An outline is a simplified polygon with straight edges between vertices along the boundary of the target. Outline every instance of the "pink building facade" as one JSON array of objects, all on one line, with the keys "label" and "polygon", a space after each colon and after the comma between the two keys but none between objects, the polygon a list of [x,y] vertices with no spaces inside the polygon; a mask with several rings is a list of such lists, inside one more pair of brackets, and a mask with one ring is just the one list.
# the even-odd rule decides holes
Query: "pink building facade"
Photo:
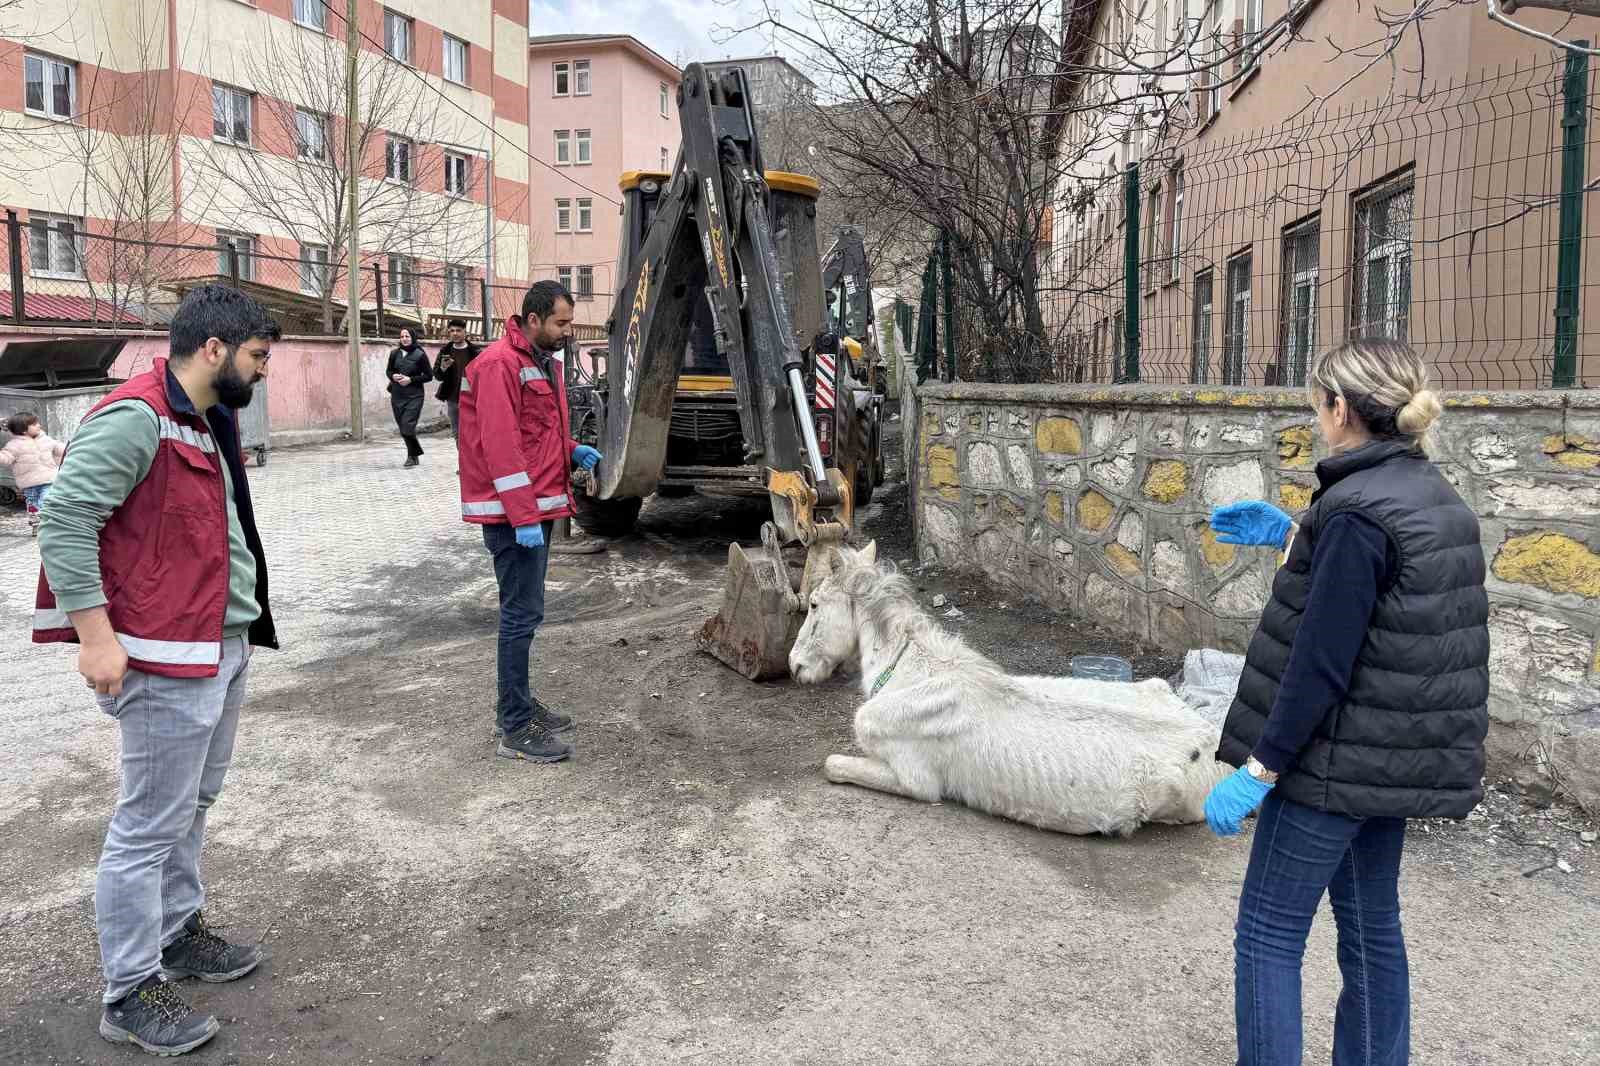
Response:
[{"label": "pink building facade", "polygon": [[681,71],[635,38],[627,35],[556,35],[530,38],[530,152],[537,161],[529,177],[532,218],[530,259],[534,279],[559,278],[578,296],[576,322],[593,327],[604,326],[619,284],[616,268],[620,231],[619,177],[626,171],[669,171],[680,142],[676,97]]}]

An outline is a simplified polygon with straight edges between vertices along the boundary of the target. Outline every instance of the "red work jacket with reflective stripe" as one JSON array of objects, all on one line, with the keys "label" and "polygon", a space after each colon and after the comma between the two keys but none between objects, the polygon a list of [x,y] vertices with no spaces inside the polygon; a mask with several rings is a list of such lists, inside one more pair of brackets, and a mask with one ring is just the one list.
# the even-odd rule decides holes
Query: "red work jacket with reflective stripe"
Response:
[{"label": "red work jacket with reflective stripe", "polygon": [[523,334],[519,317],[511,316],[501,337],[470,363],[462,377],[459,396],[459,463],[463,521],[478,524],[509,524],[518,527],[569,517],[573,512],[569,491],[571,456],[577,444],[571,439],[561,360],[537,358]]},{"label": "red work jacket with reflective stripe", "polygon": [[[146,403],[156,415],[161,440],[149,471],[109,519],[99,535],[100,567],[110,625],[136,671],[171,677],[209,677],[218,674],[224,618],[228,601],[230,568],[226,489],[217,442],[202,414],[178,412],[168,399],[166,359],[156,359],[152,370],[126,382],[90,409],[86,421],[111,404],[130,399]],[[33,642],[77,642],[77,634],[64,611],[59,610],[41,566],[36,597]]]}]

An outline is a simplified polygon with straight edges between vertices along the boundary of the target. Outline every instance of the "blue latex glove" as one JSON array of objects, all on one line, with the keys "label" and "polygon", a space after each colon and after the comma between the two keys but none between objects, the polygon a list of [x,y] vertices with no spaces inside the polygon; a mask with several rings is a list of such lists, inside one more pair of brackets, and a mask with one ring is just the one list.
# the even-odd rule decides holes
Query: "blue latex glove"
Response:
[{"label": "blue latex glove", "polygon": [[603,457],[597,449],[587,445],[577,445],[572,454],[572,461],[584,470],[592,470]]},{"label": "blue latex glove", "polygon": [[1216,784],[1205,800],[1204,811],[1208,825],[1218,836],[1230,836],[1239,833],[1243,819],[1257,809],[1267,794],[1275,786],[1254,779],[1244,767],[1240,767],[1235,773]]},{"label": "blue latex glove", "polygon": [[1290,516],[1278,508],[1264,501],[1246,501],[1220,507],[1214,510],[1210,519],[1211,526],[1219,535],[1217,539],[1221,543],[1237,545],[1261,545],[1281,548],[1292,525]]},{"label": "blue latex glove", "polygon": [[545,542],[541,523],[531,525],[515,527],[515,537],[517,544],[525,548],[535,548],[542,547]]}]

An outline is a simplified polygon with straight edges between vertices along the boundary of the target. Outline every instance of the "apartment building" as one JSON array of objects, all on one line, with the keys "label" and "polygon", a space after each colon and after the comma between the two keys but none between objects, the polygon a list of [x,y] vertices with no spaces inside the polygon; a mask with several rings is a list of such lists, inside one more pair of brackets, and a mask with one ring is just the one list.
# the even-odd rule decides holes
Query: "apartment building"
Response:
[{"label": "apartment building", "polygon": [[[1595,103],[1592,83],[1567,84],[1565,52],[1492,22],[1475,6],[1424,8],[1401,34],[1375,10],[1312,0],[1088,0],[1074,11],[1091,30],[1083,52],[1088,65],[1126,72],[1083,81],[1062,137],[1063,166],[1050,236],[1048,309],[1061,378],[1112,381],[1133,375],[1129,339],[1136,313],[1139,380],[1221,384],[1302,384],[1315,352],[1350,337],[1397,336],[1425,352],[1446,387],[1529,387],[1600,381],[1600,267],[1593,254],[1595,198],[1575,185],[1563,193],[1563,161],[1573,156],[1592,175],[1599,156],[1593,131],[1567,132]],[[1600,29],[1557,13],[1522,9],[1517,16],[1543,31],[1574,38]],[[1128,241],[1130,165],[1137,165],[1137,237]],[[1562,250],[1563,205],[1588,209]]]},{"label": "apartment building", "polygon": [[[0,12],[0,145],[9,162],[0,174],[0,203],[18,216],[29,316],[46,307],[59,319],[98,320],[109,297],[117,306],[114,321],[159,321],[185,288],[220,276],[248,287],[299,329],[328,331],[344,313],[347,182],[354,171],[362,220],[364,309],[369,317],[382,299],[391,334],[400,322],[428,327],[448,313],[481,320],[487,284],[505,284],[509,294],[529,277],[527,6],[519,0],[358,0],[357,147],[354,167],[347,153],[345,3],[308,0],[21,0]],[[490,318],[515,301],[505,294],[491,300]]]},{"label": "apartment building", "polygon": [[534,118],[529,149],[536,162],[529,182],[534,211],[530,253],[534,277],[557,277],[576,295],[580,340],[598,339],[619,285],[616,268],[621,230],[619,178],[627,171],[669,172],[681,143],[676,99],[680,70],[633,36],[565,34],[529,38],[529,109]]}]

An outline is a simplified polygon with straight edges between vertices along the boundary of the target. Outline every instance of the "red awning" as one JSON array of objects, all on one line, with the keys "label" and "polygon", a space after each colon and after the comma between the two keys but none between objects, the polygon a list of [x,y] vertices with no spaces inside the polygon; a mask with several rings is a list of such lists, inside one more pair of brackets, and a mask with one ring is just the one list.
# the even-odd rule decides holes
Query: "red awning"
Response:
[{"label": "red awning", "polygon": [[[113,318],[114,306],[108,301],[96,301],[87,298],[33,293],[27,293],[24,302],[26,321],[30,323],[36,320],[66,322],[114,322],[121,325],[140,326],[141,320],[124,309]],[[13,311],[12,292],[0,290],[0,317],[11,318]]]}]

